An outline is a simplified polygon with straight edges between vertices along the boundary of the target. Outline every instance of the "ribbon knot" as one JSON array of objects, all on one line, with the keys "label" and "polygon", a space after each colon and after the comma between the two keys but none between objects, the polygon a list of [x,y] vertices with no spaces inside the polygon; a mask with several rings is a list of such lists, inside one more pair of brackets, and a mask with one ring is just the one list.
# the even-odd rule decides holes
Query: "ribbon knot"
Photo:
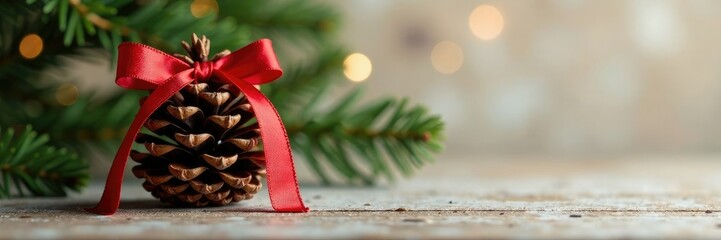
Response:
[{"label": "ribbon knot", "polygon": [[194,76],[196,80],[202,82],[206,81],[212,76],[214,65],[212,61],[205,61],[203,62],[194,62],[193,66],[194,68]]},{"label": "ribbon knot", "polygon": [[179,59],[148,46],[136,43],[123,43],[119,45],[116,84],[127,89],[146,90],[153,90],[144,102],[129,128],[116,155],[108,175],[104,191],[100,201],[94,208],[86,210],[94,213],[106,215],[113,214],[119,206],[123,175],[128,156],[134,140],[145,122],[164,102],[187,85],[195,81],[205,81],[212,77],[236,86],[246,97],[253,108],[259,127],[264,150],[268,191],[272,207],[279,212],[307,212],[300,195],[288,137],[279,115],[269,100],[254,86],[270,82],[281,76],[282,72],[271,45],[270,40],[262,39],[213,62],[196,62],[191,66]]}]

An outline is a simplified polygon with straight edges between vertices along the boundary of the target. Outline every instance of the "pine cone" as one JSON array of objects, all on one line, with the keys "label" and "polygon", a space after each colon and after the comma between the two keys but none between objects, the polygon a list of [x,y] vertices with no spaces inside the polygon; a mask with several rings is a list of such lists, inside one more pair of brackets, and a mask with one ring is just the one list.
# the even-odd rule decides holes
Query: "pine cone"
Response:
[{"label": "pine cone", "polygon": [[[233,85],[212,78],[204,82],[191,83],[164,103],[150,118],[145,124],[146,128],[155,134],[139,134],[135,141],[143,144],[149,153],[132,151],[129,157],[140,164],[132,169],[134,176],[145,179],[143,187],[161,201],[181,206],[226,205],[230,203],[252,198],[261,187],[260,179],[265,173],[265,169],[263,153],[257,149],[260,139],[258,126],[254,119],[253,111],[246,97]],[[207,61],[210,43],[206,37],[199,38],[193,33],[192,45],[183,41],[183,46],[190,56],[175,55],[192,65],[194,61]],[[216,55],[214,59],[228,54],[227,50]]]}]

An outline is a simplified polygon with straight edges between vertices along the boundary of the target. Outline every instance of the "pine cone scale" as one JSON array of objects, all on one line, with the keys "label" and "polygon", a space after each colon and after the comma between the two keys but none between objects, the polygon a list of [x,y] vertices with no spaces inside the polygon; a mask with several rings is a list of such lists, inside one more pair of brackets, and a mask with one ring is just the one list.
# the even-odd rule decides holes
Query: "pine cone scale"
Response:
[{"label": "pine cone scale", "polygon": [[163,191],[164,191],[169,194],[174,195],[184,192],[190,185],[191,184],[183,183],[179,183],[181,184],[174,185],[168,184],[164,184],[160,185]]},{"label": "pine cone scale", "polygon": [[197,134],[188,134],[176,133],[175,138],[177,142],[188,148],[196,150],[207,144],[214,142],[215,139],[212,134],[205,133]]},{"label": "pine cone scale", "polygon": [[151,169],[144,172],[144,178],[150,183],[154,185],[160,185],[169,181],[174,178],[173,177],[173,176],[162,171],[154,169]]},{"label": "pine cone scale", "polygon": [[206,194],[204,194],[204,197],[214,202],[222,201],[223,200],[229,196],[231,191],[230,188],[225,188],[227,189],[217,191],[212,193]]},{"label": "pine cone scale", "polygon": [[224,182],[235,188],[242,188],[251,181],[251,175],[244,172],[245,175],[233,175],[229,173],[221,172],[219,172],[220,177],[222,178]]},{"label": "pine cone scale", "polygon": [[238,155],[236,154],[232,156],[228,157],[223,156],[217,157],[206,154],[203,154],[202,157],[204,161],[218,170],[222,170],[226,169],[231,166],[237,161],[238,157]]},{"label": "pine cone scale", "polygon": [[220,182],[212,184],[207,184],[202,181],[196,180],[191,180],[189,185],[196,191],[202,194],[208,194],[216,192],[221,189],[224,185],[224,182]]},{"label": "pine cone scale", "polygon": [[208,169],[207,167],[201,166],[192,168],[181,164],[179,163],[175,163],[168,165],[168,169],[170,172],[174,177],[183,181],[189,181],[195,179]]}]

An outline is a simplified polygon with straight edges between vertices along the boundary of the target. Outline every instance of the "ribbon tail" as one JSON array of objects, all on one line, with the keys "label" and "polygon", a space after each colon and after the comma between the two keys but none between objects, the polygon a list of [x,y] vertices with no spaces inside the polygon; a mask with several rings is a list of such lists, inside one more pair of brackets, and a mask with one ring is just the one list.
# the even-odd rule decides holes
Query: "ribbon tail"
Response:
[{"label": "ribbon tail", "polygon": [[94,208],[85,209],[89,212],[101,215],[111,215],[115,213],[119,206],[120,198],[124,172],[128,156],[134,140],[141,127],[147,118],[142,116],[140,114],[136,116],[127,132],[115,157],[107,178],[103,194],[98,204]]},{"label": "ribbon tail", "polygon": [[98,204],[92,208],[86,209],[86,211],[102,215],[113,215],[117,210],[119,205],[124,172],[127,161],[133,142],[143,125],[153,112],[157,109],[169,98],[194,79],[189,76],[190,70],[179,73],[169,79],[150,94],[141,107],[127,132],[115,157],[107,178],[103,194]]},{"label": "ribbon tail", "polygon": [[269,196],[273,209],[278,212],[309,212],[308,208],[304,206],[300,193],[289,141],[285,128],[278,113],[270,101],[257,89],[253,85],[235,77],[230,76],[216,70],[215,74],[224,80],[234,83],[247,97],[252,107],[260,129],[266,163],[267,181]]}]

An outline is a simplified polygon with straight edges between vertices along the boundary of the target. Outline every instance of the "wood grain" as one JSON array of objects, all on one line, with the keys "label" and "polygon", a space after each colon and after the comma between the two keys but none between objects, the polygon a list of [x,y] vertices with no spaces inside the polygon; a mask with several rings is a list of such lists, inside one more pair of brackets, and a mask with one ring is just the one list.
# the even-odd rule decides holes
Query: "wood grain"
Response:
[{"label": "wood grain", "polygon": [[529,157],[447,157],[439,164],[425,168],[417,177],[394,186],[364,187],[322,187],[307,185],[302,187],[302,195],[313,211],[306,214],[280,214],[271,212],[265,191],[249,202],[222,207],[197,209],[168,207],[154,200],[135,182],[128,181],[125,187],[120,211],[112,216],[98,216],[85,213],[81,208],[91,206],[101,193],[100,184],[94,184],[82,194],[60,199],[20,199],[0,201],[0,238],[96,238],[103,237],[128,238],[345,238],[644,238],[721,238],[721,162],[718,157],[671,157],[637,156],[607,158]]}]

